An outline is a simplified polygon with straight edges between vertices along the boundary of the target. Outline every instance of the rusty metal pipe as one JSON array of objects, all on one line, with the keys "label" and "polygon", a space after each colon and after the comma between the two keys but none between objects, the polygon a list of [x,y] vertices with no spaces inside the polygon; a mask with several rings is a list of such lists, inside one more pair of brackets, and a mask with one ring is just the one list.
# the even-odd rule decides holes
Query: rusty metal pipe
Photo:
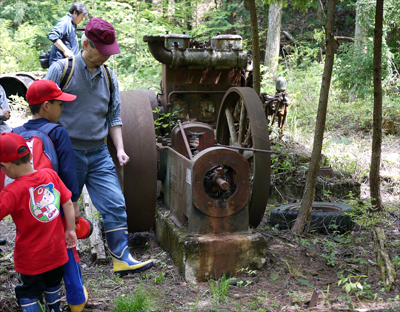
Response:
[{"label": "rusty metal pipe", "polygon": [[193,156],[192,158],[192,152],[191,152],[189,144],[184,130],[182,124],[180,120],[178,120],[179,127],[185,144],[188,155],[190,160],[192,160]]},{"label": "rusty metal pipe", "polygon": [[179,94],[224,94],[227,92],[225,91],[173,91],[168,94],[167,103],[167,107],[168,107],[172,106],[171,99],[172,95]]},{"label": "rusty metal pipe", "polygon": [[229,183],[223,179],[218,177],[218,178],[215,179],[215,183],[223,190],[225,191],[229,189],[230,187]]},{"label": "rusty metal pipe", "polygon": [[172,63],[173,56],[171,50],[167,49],[164,44],[164,40],[165,40],[163,36],[143,36],[143,41],[148,43],[148,46],[151,53],[155,59],[163,64],[169,65],[173,64]]},{"label": "rusty metal pipe", "polygon": [[234,150],[242,150],[247,151],[258,152],[270,154],[281,154],[281,152],[277,151],[269,150],[265,150],[252,148],[248,148],[235,146],[230,146],[217,143],[216,146],[221,147],[223,147]]}]

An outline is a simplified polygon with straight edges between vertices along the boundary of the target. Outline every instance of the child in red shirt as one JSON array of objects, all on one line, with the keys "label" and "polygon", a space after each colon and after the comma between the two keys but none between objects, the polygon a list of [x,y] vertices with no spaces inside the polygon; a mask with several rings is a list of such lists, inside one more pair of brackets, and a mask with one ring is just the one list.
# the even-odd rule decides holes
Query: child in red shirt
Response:
[{"label": "child in red shirt", "polygon": [[[60,285],[63,275],[63,265],[68,261],[67,248],[75,248],[77,241],[75,230],[75,216],[74,209],[71,199],[71,193],[54,171],[50,169],[34,170],[31,166],[30,161],[31,155],[24,138],[14,133],[1,133],[0,138],[0,166],[7,176],[16,180],[4,188],[0,194],[0,220],[10,214],[17,228],[14,253],[15,269],[19,274],[20,283],[15,287],[16,297],[23,310],[27,312],[42,311],[43,293],[45,298],[48,311],[61,311],[60,300],[61,300]],[[66,219],[66,229],[64,233],[60,211],[61,205]]]}]

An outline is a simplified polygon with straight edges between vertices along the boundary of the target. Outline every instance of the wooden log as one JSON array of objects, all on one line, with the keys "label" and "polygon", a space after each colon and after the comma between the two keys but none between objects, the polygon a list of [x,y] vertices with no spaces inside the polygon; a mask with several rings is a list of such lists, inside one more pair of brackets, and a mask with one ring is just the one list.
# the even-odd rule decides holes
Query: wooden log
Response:
[{"label": "wooden log", "polygon": [[384,287],[387,291],[394,290],[394,283],[396,279],[396,272],[394,268],[393,264],[386,249],[386,239],[385,234],[383,229],[376,227],[373,231],[374,236],[375,250],[378,265],[381,271],[382,279],[384,283]]},{"label": "wooden log", "polygon": [[95,262],[96,261],[106,261],[105,249],[102,237],[100,224],[99,223],[99,215],[91,200],[85,185],[82,192],[85,213],[88,219],[92,222],[93,228],[93,232],[89,239],[90,251],[91,257],[91,261]]}]

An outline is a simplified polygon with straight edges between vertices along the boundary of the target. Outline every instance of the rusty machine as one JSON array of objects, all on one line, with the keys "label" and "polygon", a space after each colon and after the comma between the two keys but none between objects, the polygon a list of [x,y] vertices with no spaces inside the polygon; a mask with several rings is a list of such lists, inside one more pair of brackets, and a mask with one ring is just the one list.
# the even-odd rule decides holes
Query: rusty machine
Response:
[{"label": "rusty machine", "polygon": [[[187,279],[197,281],[219,277],[228,272],[233,275],[242,267],[260,268],[265,261],[266,243],[265,238],[250,229],[259,225],[264,215],[268,198],[270,175],[270,153],[268,124],[260,97],[252,88],[244,87],[242,74],[248,63],[248,54],[242,50],[242,38],[238,35],[216,35],[208,42],[195,42],[188,34],[167,34],[159,36],[143,36],[151,53],[162,65],[161,91],[157,95],[152,90],[138,90],[121,92],[124,146],[131,160],[124,168],[117,168],[127,204],[128,226],[130,233],[151,230],[155,219],[157,238],[161,246],[166,249],[184,272]],[[169,137],[155,137],[153,110],[158,107],[161,112],[179,111],[179,120]],[[157,188],[163,196],[163,204],[156,205]]]}]

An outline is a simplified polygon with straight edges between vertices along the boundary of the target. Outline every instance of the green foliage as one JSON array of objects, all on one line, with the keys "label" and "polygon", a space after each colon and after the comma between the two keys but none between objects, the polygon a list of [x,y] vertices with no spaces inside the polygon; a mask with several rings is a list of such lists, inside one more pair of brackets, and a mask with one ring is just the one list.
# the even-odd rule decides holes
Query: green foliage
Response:
[{"label": "green foliage", "polygon": [[156,132],[156,136],[160,136],[165,137],[169,136],[172,130],[178,123],[179,115],[179,111],[174,111],[171,113],[162,113],[159,108],[157,108],[152,112],[159,115],[158,116],[157,118],[154,122]]},{"label": "green foliage", "polygon": [[149,295],[144,288],[138,288],[134,290],[132,295],[126,296],[122,295],[118,295],[115,299],[112,304],[113,305],[112,312],[131,312],[150,311],[154,307],[154,303]]},{"label": "green foliage", "polygon": [[0,19],[0,40],[1,44],[0,55],[0,74],[9,73],[23,70],[27,71],[39,69],[40,65],[38,59],[39,52],[31,47],[35,45],[35,39],[40,32],[39,26],[22,25],[14,32],[10,30],[11,23],[12,22]]},{"label": "green foliage", "polygon": [[358,298],[363,297],[367,299],[371,299],[376,298],[378,294],[374,294],[371,290],[371,285],[369,284],[365,281],[361,285],[360,279],[364,278],[368,279],[368,276],[364,275],[349,275],[346,277],[341,278],[338,282],[338,286],[343,285],[342,287],[346,292],[348,296],[350,293],[354,293],[357,297]]},{"label": "green foliage", "polygon": [[388,226],[393,222],[389,216],[392,208],[388,207],[384,210],[380,212],[376,212],[372,213],[373,209],[373,205],[371,203],[371,198],[366,201],[350,200],[344,203],[352,207],[351,213],[347,213],[355,223],[363,227],[372,227],[376,225],[384,225]]},{"label": "green foliage", "polygon": [[218,280],[209,280],[210,290],[212,298],[215,304],[223,303],[227,302],[229,298],[227,296],[228,291],[230,286],[230,282],[236,279],[234,278],[228,278],[224,275]]},{"label": "green foliage", "polygon": [[156,277],[153,281],[153,283],[163,283],[165,278],[165,275],[160,271],[158,275],[158,277]]},{"label": "green foliage", "polygon": [[[356,51],[353,44],[344,44],[339,47],[334,66],[334,82],[338,84],[338,86],[344,90],[350,91],[351,90],[359,96],[365,96],[370,92],[373,86],[373,41],[369,39],[366,41],[365,50],[361,51]],[[386,45],[383,45],[382,50],[382,76],[384,83],[393,78],[391,74],[392,70],[392,61],[393,56]]]},{"label": "green foliage", "polygon": [[250,22],[250,12],[244,7],[242,2],[231,1],[227,2],[223,1],[219,7],[216,2],[214,3],[210,3],[211,6],[210,10],[205,13],[204,18],[205,22],[200,24],[192,32],[192,36],[198,40],[210,39],[213,35],[214,36],[219,32],[222,34],[231,33],[235,30],[239,32],[245,38],[251,36],[251,31],[248,26]]}]

